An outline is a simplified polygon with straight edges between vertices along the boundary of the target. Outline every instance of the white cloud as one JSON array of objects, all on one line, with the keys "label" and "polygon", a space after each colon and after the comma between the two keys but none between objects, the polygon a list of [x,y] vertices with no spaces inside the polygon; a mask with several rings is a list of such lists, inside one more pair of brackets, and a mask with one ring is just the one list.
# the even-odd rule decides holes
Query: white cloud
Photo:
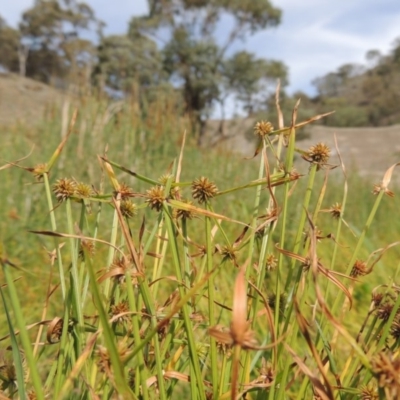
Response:
[{"label": "white cloud", "polygon": [[246,47],[251,51],[256,51],[259,56],[283,60],[289,67],[290,75],[290,92],[300,89],[313,93],[313,88],[310,83],[314,78],[335,70],[340,66],[346,63],[365,63],[365,53],[371,49],[378,49],[384,53],[388,52],[393,41],[400,33],[400,2],[396,0],[383,0],[378,3],[374,0],[355,0],[350,2],[343,0],[338,0],[334,2],[317,0],[305,0],[301,2],[294,0],[281,0],[274,3],[283,9],[283,20],[281,26],[272,30],[265,30],[247,41]]}]

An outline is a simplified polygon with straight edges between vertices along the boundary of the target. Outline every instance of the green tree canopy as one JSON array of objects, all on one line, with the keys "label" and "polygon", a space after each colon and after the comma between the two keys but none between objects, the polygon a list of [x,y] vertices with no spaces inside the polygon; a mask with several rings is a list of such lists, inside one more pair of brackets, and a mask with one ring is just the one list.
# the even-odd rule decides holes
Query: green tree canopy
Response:
[{"label": "green tree canopy", "polygon": [[335,72],[331,72],[322,77],[315,79],[314,83],[317,88],[318,94],[314,102],[317,112],[336,111],[334,115],[321,122],[335,126],[365,126],[369,125],[376,126],[400,123],[400,113],[398,105],[400,104],[400,92],[398,88],[400,84],[400,40],[396,39],[393,44],[391,52],[387,55],[383,55],[377,50],[371,50],[366,53],[367,65],[347,64],[341,66]]},{"label": "green tree canopy", "polygon": [[[158,46],[162,55],[164,71],[168,74],[169,80],[177,87],[181,88],[186,110],[191,116],[193,122],[199,126],[201,134],[206,119],[217,102],[223,104],[227,96],[233,95],[236,100],[242,103],[247,110],[251,110],[251,102],[255,100],[260,92],[266,90],[266,86],[274,78],[287,78],[286,68],[280,63],[257,59],[254,55],[241,51],[235,53],[235,43],[261,30],[279,25],[281,11],[266,0],[149,0],[149,12],[146,16],[132,18],[129,29],[129,37],[134,41],[144,37],[151,38]],[[243,76],[244,72],[249,73],[247,77]]]},{"label": "green tree canopy", "polygon": [[20,39],[19,31],[8,26],[5,20],[0,16],[0,65],[12,72],[17,72],[19,67],[18,50]]},{"label": "green tree canopy", "polygon": [[95,76],[100,79],[103,85],[107,85],[114,90],[118,90],[129,93],[135,84],[138,84],[142,90],[160,84],[163,79],[163,69],[161,55],[154,41],[145,37],[138,37],[133,40],[125,35],[112,35],[103,37],[98,48],[98,63],[95,72]]},{"label": "green tree canopy", "polygon": [[36,0],[34,6],[23,13],[19,27],[21,34],[22,43],[28,51],[26,69],[27,75],[46,82],[53,77],[64,77],[72,70],[83,63],[88,56],[93,53],[93,45],[79,37],[82,31],[98,25],[93,10],[85,3],[72,0]]}]

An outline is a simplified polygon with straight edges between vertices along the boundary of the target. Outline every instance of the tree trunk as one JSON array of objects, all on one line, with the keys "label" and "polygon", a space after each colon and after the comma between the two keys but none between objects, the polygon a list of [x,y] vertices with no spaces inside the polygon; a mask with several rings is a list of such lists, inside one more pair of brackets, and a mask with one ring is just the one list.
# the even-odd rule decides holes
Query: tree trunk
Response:
[{"label": "tree trunk", "polygon": [[26,46],[22,44],[21,43],[18,49],[19,67],[19,73],[21,77],[25,77],[26,75],[26,65],[29,52],[29,48]]}]

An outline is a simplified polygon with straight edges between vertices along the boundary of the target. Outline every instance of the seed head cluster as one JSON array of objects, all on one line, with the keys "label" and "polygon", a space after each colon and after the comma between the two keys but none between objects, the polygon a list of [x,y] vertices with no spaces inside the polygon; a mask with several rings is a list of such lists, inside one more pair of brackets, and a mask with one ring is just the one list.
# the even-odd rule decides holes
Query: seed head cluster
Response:
[{"label": "seed head cluster", "polygon": [[36,179],[38,180],[42,179],[43,175],[43,174],[47,172],[47,164],[43,163],[39,164],[37,164],[33,169],[33,171],[32,171]]},{"label": "seed head cluster", "polygon": [[254,127],[254,134],[260,137],[263,137],[267,135],[273,131],[274,129],[271,123],[266,121],[260,121],[259,123],[258,121]]},{"label": "seed head cluster", "polygon": [[93,191],[91,187],[87,184],[80,182],[79,181],[76,185],[75,192],[76,195],[82,198],[90,198],[93,193]]},{"label": "seed head cluster", "polygon": [[[176,209],[176,213],[175,215],[177,219],[191,219],[194,217],[194,213],[191,211],[190,210]],[[193,205],[193,202],[188,200],[183,200],[184,203],[190,205],[190,206]]]},{"label": "seed head cluster", "polygon": [[317,164],[320,166],[326,164],[329,159],[330,155],[330,150],[328,146],[323,143],[318,143],[315,145],[310,147],[309,151],[308,149],[307,157],[310,162]]},{"label": "seed head cluster", "polygon": [[329,210],[330,213],[334,219],[338,219],[341,217],[342,209],[342,205],[339,203],[334,203]]},{"label": "seed head cluster", "polygon": [[355,278],[360,276],[364,276],[368,274],[370,272],[368,268],[367,267],[366,263],[360,260],[356,260],[350,273],[350,276]]},{"label": "seed head cluster", "polygon": [[161,211],[165,199],[164,194],[164,187],[162,186],[155,186],[145,192],[147,193],[147,199],[146,201],[151,209],[155,209],[157,211]]},{"label": "seed head cluster", "polygon": [[192,190],[192,194],[193,198],[197,200],[200,204],[206,202],[212,198],[218,193],[218,189],[216,185],[207,178],[206,177],[202,177],[193,181],[191,186]]},{"label": "seed head cluster", "polygon": [[77,186],[75,181],[69,178],[63,178],[58,180],[57,180],[55,184],[53,186],[53,191],[59,203],[65,201],[75,195],[76,187]]},{"label": "seed head cluster", "polygon": [[379,386],[384,389],[385,395],[387,399],[394,399],[399,398],[400,394],[400,359],[391,354],[386,354],[382,352],[375,357],[373,359],[371,363],[373,372],[378,381]]},{"label": "seed head cluster", "polygon": [[120,206],[120,210],[122,215],[126,218],[132,218],[137,212],[137,208],[136,204],[131,201],[132,200],[126,199],[128,200],[122,200]]},{"label": "seed head cluster", "polygon": [[[125,183],[121,183],[119,186],[119,188],[118,192],[121,196],[121,199],[128,199],[133,194],[133,190],[126,184]],[[116,191],[115,194],[117,194]]]}]

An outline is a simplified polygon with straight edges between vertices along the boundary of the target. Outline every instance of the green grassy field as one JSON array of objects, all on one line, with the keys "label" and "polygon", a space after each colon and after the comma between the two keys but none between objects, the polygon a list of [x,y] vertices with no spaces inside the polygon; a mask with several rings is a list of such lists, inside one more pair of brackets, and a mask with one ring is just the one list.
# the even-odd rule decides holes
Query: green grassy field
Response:
[{"label": "green grassy field", "polygon": [[[295,130],[274,131],[261,124],[258,130],[263,151],[252,159],[198,147],[189,132],[181,146],[188,120],[175,116],[176,105],[161,100],[140,113],[136,104],[120,104],[116,110],[103,101],[84,99],[61,117],[61,110],[49,108],[38,126],[23,125],[3,128],[0,152],[1,243],[2,251],[0,336],[0,378],[3,382],[2,394],[12,398],[162,398],[234,398],[246,392],[253,399],[309,399],[315,394],[323,398],[396,398],[400,393],[397,357],[398,298],[399,238],[399,202],[384,186],[374,189],[374,183],[348,172],[331,177],[325,148],[302,149],[301,141],[295,142]],[[306,163],[306,174],[297,176],[294,168],[303,170]]]}]

